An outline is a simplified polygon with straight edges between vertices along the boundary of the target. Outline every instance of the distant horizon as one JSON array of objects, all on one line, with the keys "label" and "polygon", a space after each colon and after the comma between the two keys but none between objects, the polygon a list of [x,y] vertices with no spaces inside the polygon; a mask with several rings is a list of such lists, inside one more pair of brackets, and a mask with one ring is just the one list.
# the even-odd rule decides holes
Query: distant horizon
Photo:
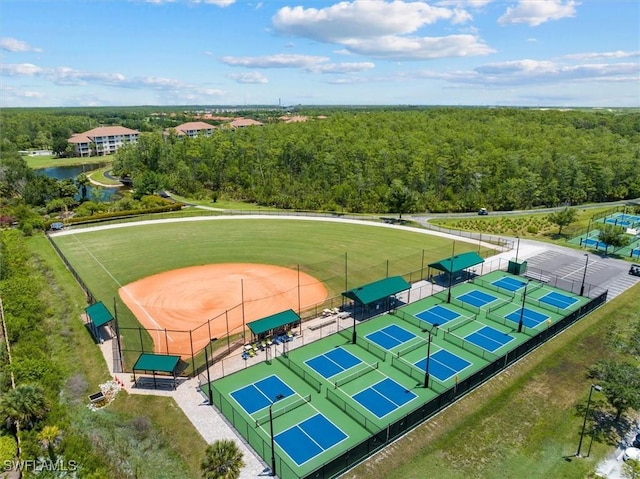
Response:
[{"label": "distant horizon", "polygon": [[259,109],[281,110],[312,109],[338,109],[342,108],[349,109],[378,108],[402,109],[423,108],[458,108],[481,109],[519,109],[542,110],[629,110],[640,109],[640,106],[573,106],[569,107],[554,105],[542,106],[520,105],[470,105],[426,104],[309,104],[286,105],[268,104],[238,105],[210,104],[182,104],[168,105],[142,104],[138,105],[105,105],[83,106],[26,106],[2,107],[1,110],[34,109],[128,109],[142,108],[159,109],[179,109],[183,108],[194,109],[246,110]]}]

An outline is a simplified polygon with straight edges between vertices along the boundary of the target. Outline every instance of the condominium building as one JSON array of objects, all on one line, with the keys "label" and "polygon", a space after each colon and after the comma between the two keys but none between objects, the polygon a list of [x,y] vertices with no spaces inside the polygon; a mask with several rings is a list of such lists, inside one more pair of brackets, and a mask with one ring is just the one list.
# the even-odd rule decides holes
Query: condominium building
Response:
[{"label": "condominium building", "polygon": [[75,156],[83,157],[108,155],[117,152],[118,148],[128,143],[137,143],[139,134],[139,131],[119,126],[109,126],[105,127],[100,127],[81,133],[75,134],[67,141],[74,146],[74,152]]},{"label": "condominium building", "polygon": [[[207,123],[199,121],[194,122],[190,122],[184,123],[173,128],[176,133],[178,137],[187,137],[194,138],[199,136],[203,136],[208,137],[212,135],[215,127]],[[166,130],[165,133],[169,133]]]}]

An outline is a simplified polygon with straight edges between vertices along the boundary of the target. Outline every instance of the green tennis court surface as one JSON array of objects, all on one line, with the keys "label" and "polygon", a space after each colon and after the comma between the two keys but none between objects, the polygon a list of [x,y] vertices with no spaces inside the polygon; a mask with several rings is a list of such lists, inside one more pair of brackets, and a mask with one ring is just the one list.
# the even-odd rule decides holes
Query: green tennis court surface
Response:
[{"label": "green tennis court surface", "polygon": [[[344,468],[368,456],[371,452],[437,411],[520,357],[541,341],[533,341],[568,316],[581,310],[590,300],[539,282],[529,281],[502,271],[495,271],[472,283],[463,283],[451,288],[451,303],[447,303],[446,291],[406,305],[394,312],[356,323],[356,341],[354,345],[352,322],[341,324],[337,333],[278,355],[278,349],[270,361],[262,362],[217,380],[210,384],[215,405],[267,464],[271,464],[271,441],[273,437],[277,475],[283,479],[334,477],[344,472]],[[525,287],[528,294],[515,294]],[[522,318],[522,333],[517,329]]]}]

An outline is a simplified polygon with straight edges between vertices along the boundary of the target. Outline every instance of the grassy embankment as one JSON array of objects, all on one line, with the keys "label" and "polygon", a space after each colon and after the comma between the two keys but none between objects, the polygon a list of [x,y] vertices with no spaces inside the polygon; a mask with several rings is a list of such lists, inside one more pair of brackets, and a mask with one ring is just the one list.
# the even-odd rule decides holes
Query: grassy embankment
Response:
[{"label": "grassy embankment", "polygon": [[532,239],[540,241],[549,242],[563,246],[573,247],[566,242],[572,238],[585,233],[593,216],[613,209],[612,205],[600,207],[576,207],[577,217],[575,221],[562,229],[562,234],[559,234],[559,227],[548,220],[549,213],[537,213],[533,212],[520,215],[503,215],[496,213],[483,217],[445,218],[436,218],[429,220],[433,224],[448,228],[466,231],[479,232],[496,235],[502,235]]},{"label": "grassy embankment", "polygon": [[[346,477],[351,479],[372,477],[397,478],[461,479],[478,478],[486,479],[529,478],[578,479],[592,476],[599,459],[614,450],[619,438],[617,429],[626,425],[609,422],[595,437],[589,458],[575,458],[591,382],[586,375],[588,368],[598,360],[613,355],[605,339],[615,329],[622,329],[637,321],[640,308],[640,286],[636,286],[581,321],[442,413],[352,471]],[[605,399],[596,393],[592,407],[607,411]],[[582,454],[589,450],[591,424],[588,424]]]},{"label": "grassy embankment", "polygon": [[45,299],[48,306],[51,319],[50,353],[63,368],[68,376],[67,387],[76,399],[68,402],[69,414],[73,418],[73,426],[89,437],[97,451],[105,457],[108,463],[116,464],[109,477],[169,478],[180,477],[200,477],[199,467],[206,445],[204,441],[172,398],[129,394],[120,390],[115,401],[101,411],[93,412],[86,407],[88,403],[87,395],[98,390],[100,384],[110,379],[106,362],[79,318],[87,304],[83,293],[43,236],[34,236],[27,241],[34,256],[43,259],[42,274],[46,275],[51,286]]}]

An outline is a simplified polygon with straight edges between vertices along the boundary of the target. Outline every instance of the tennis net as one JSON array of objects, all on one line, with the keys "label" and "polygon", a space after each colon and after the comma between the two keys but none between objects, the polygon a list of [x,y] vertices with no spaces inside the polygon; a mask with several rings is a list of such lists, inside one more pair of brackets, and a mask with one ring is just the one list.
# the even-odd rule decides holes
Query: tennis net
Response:
[{"label": "tennis net", "polygon": [[454,324],[453,324],[448,328],[447,329],[448,332],[454,331],[472,322],[477,319],[477,313],[476,315],[467,317],[468,316],[462,316],[462,317],[455,320]]},{"label": "tennis net", "polygon": [[334,383],[335,388],[340,387],[359,378],[372,371],[378,369],[379,364],[380,363],[376,362],[371,364],[366,364],[365,367],[346,376],[341,378],[336,379]]},{"label": "tennis net", "polygon": [[484,280],[480,278],[474,278],[468,282],[479,285],[489,290],[505,294],[511,297],[515,297],[516,291],[511,290],[507,288],[504,288],[488,281]]},{"label": "tennis net", "polygon": [[397,351],[396,354],[397,357],[401,357],[419,348],[427,345],[428,344],[428,340],[426,339],[422,339],[424,340],[417,341]]},{"label": "tennis net", "polygon": [[294,410],[306,404],[311,402],[311,394],[303,397],[302,396],[297,398],[293,401],[277,409],[271,407],[271,415],[267,414],[256,419],[255,421],[256,427],[258,427],[268,422],[272,419],[274,419]]}]

